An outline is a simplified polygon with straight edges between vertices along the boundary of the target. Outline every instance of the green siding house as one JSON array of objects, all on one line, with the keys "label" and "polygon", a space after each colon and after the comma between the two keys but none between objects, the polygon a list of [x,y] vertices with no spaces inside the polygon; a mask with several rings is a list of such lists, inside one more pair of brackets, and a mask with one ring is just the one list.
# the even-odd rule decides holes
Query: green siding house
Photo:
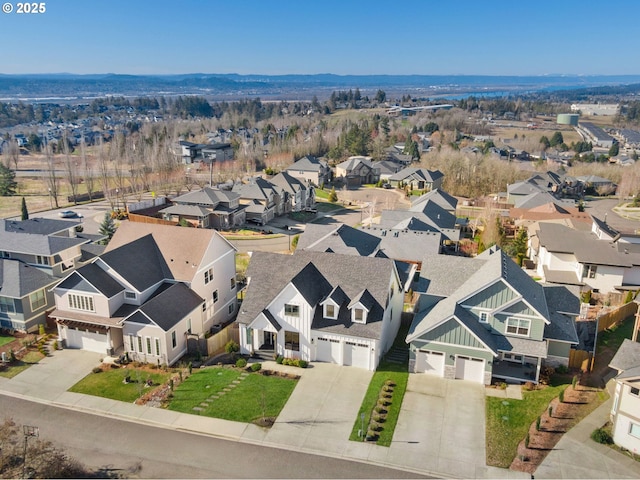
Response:
[{"label": "green siding house", "polygon": [[420,283],[423,289],[407,339],[410,346],[410,371],[489,384],[493,378],[515,382],[538,382],[542,365],[567,365],[571,346],[578,343],[574,320],[579,312],[579,297],[566,286],[546,286],[535,282],[501,250],[493,247],[474,259],[438,255],[424,260]]}]

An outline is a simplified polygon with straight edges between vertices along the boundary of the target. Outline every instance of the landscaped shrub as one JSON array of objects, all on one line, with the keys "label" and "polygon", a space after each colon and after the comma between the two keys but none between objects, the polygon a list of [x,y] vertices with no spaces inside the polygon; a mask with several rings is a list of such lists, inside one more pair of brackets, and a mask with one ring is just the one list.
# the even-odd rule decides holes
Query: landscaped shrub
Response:
[{"label": "landscaped shrub", "polygon": [[382,397],[380,397],[377,402],[378,404],[383,406],[387,406],[391,403],[389,399]]},{"label": "landscaped shrub", "polygon": [[574,375],[574,376],[572,380],[572,387],[575,391],[577,383],[578,379],[577,375]]},{"label": "landscaped shrub", "polygon": [[236,367],[241,368],[242,368],[246,367],[247,363],[247,360],[243,358],[239,358],[236,362]]},{"label": "landscaped shrub", "polygon": [[549,405],[548,412],[549,417],[552,417],[553,409],[553,408],[554,407],[550,406]]},{"label": "landscaped shrub", "polygon": [[613,440],[610,434],[606,430],[602,428],[598,428],[591,433],[591,439],[598,443],[605,444],[612,444]]},{"label": "landscaped shrub", "polygon": [[374,407],[374,411],[380,414],[384,414],[388,412],[387,411],[385,407],[379,404]]},{"label": "landscaped shrub", "polygon": [[297,366],[301,368],[307,368],[308,364],[309,363],[305,360],[300,359],[299,361],[298,359],[298,364]]},{"label": "landscaped shrub", "polygon": [[527,434],[524,442],[525,444],[525,448],[529,448],[530,440],[530,436],[528,432]]},{"label": "landscaped shrub", "polygon": [[560,365],[556,368],[556,372],[559,374],[564,374],[568,373],[568,367],[564,365]]},{"label": "landscaped shrub", "polygon": [[560,403],[564,403],[564,390],[561,390],[559,394],[559,399]]},{"label": "landscaped shrub", "polygon": [[92,369],[92,371],[94,374],[101,373],[103,371],[101,367],[97,366]]},{"label": "landscaped shrub", "polygon": [[541,427],[541,418],[539,415],[536,420],[536,431],[540,431]]},{"label": "landscaped shrub", "polygon": [[279,355],[276,358],[276,363],[279,364],[283,364],[284,359],[285,358]]},{"label": "landscaped shrub", "polygon": [[396,386],[395,385],[395,384],[391,379],[387,379],[385,382],[385,386],[392,387]]},{"label": "landscaped shrub", "polygon": [[110,368],[112,369],[116,369],[120,368],[119,365],[118,365],[114,363],[112,363],[111,365],[110,363]]},{"label": "landscaped shrub", "polygon": [[532,382],[525,382],[525,383],[522,388],[526,391],[530,391],[535,390],[535,384]]},{"label": "landscaped shrub", "polygon": [[371,417],[372,420],[377,423],[382,423],[386,420],[386,416],[383,414],[378,413],[374,412]]},{"label": "landscaped shrub", "polygon": [[261,363],[253,363],[250,367],[251,371],[256,372],[260,370],[262,366]]},{"label": "landscaped shrub", "polygon": [[376,422],[371,422],[368,428],[376,432],[377,432],[381,431],[383,427],[379,424]]},{"label": "landscaped shrub", "polygon": [[366,439],[368,441],[372,441],[377,440],[378,434],[373,430],[369,429],[367,432]]}]

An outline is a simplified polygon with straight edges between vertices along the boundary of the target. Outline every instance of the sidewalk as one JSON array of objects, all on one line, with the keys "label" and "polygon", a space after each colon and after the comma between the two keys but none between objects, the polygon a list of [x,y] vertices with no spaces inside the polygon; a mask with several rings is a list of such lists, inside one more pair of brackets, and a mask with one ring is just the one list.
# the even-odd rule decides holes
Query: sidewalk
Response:
[{"label": "sidewalk", "polygon": [[[58,351],[11,379],[0,378],[0,390],[7,395],[76,410],[154,426],[204,434],[244,443],[291,449],[302,452],[390,467],[423,475],[468,478],[529,478],[529,474],[485,466],[484,461],[484,390],[481,386],[463,382],[416,375],[411,377],[393,443],[389,448],[368,443],[350,442],[348,438],[373,372],[320,362],[307,369],[279,365],[274,362],[263,362],[265,368],[290,372],[302,377],[271,430],[254,425],[176,412],[158,408],[137,405],[66,391],[74,384],[88,374],[101,358],[99,354],[77,350]],[[611,405],[609,400],[565,435],[536,472],[536,478],[640,478],[640,465],[629,458],[589,439],[591,431],[605,422]]]}]

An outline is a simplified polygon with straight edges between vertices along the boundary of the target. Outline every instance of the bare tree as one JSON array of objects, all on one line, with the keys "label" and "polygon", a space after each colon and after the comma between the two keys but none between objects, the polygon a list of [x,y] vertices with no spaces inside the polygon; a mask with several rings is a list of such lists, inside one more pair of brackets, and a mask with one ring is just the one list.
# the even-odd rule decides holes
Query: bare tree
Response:
[{"label": "bare tree", "polygon": [[80,151],[81,161],[84,173],[84,182],[87,192],[90,202],[93,200],[93,195],[95,187],[95,180],[93,168],[86,151],[86,143],[83,135],[81,139],[80,147]]},{"label": "bare tree", "polygon": [[65,171],[70,188],[73,199],[74,204],[77,205],[77,198],[79,178],[77,172],[77,161],[73,160],[70,154],[69,143],[66,133],[62,139],[62,146],[64,158]]},{"label": "bare tree", "polygon": [[55,165],[55,160],[51,150],[51,146],[48,144],[44,146],[45,158],[45,168],[43,169],[45,185],[46,185],[49,194],[54,203],[56,208],[59,208],[59,203],[58,199],[59,191],[59,180],[57,176]]}]

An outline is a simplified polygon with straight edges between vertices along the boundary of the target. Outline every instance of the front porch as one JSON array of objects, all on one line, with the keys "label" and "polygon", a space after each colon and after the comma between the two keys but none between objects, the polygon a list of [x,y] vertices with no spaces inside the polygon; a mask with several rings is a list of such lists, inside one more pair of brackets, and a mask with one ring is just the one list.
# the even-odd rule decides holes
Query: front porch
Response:
[{"label": "front porch", "polygon": [[507,382],[530,382],[538,384],[542,358],[537,357],[532,357],[513,355],[514,358],[506,357],[502,355],[494,361],[492,371],[492,377]]}]

